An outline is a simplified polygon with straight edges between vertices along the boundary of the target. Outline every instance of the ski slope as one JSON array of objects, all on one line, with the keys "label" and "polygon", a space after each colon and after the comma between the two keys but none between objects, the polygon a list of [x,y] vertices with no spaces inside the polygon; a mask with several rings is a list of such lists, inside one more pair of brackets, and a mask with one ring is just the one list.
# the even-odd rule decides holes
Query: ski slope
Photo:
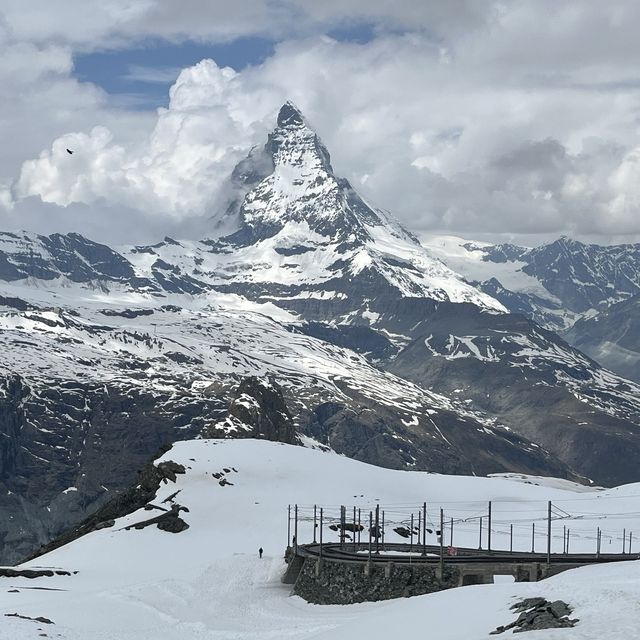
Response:
[{"label": "ski slope", "polygon": [[[477,519],[490,499],[494,501],[494,547],[506,544],[504,522],[517,522],[516,549],[530,545],[529,523],[543,517],[548,499],[567,514],[567,519],[554,521],[554,550],[562,548],[562,525],[572,527],[572,551],[593,551],[596,525],[604,530],[603,551],[621,541],[615,535],[624,528],[640,532],[640,513],[637,508],[640,484],[602,490],[542,478],[510,477],[478,478],[385,470],[327,452],[258,440],[198,440],[178,443],[163,457],[187,466],[187,473],[162,486],[152,504],[159,505],[178,490],[174,500],[190,510],[181,515],[191,528],[177,535],[151,528],[126,531],[124,527],[160,513],[141,510],[27,564],[31,567],[57,567],[77,574],[36,579],[0,578],[0,639],[17,640],[46,636],[71,640],[171,640],[176,639],[257,640],[317,638],[338,640],[356,637],[387,638],[392,634],[426,634],[437,640],[487,639],[491,630],[514,619],[508,608],[516,597],[540,596],[568,601],[581,621],[575,628],[532,633],[532,639],[547,638],[626,640],[633,637],[640,618],[640,562],[595,566],[572,571],[540,583],[472,586],[415,598],[348,606],[314,606],[289,595],[291,589],[280,582],[287,536],[287,504],[324,505],[329,515],[342,504],[370,510],[380,503],[398,523],[427,499],[430,520],[442,509],[458,521],[455,545],[477,544]],[[300,522],[299,542],[310,539],[312,522]],[[13,613],[34,618],[42,615],[54,622],[50,625],[4,615]],[[222,472],[230,484],[222,486],[212,474]],[[337,539],[327,526],[325,540]],[[265,549],[265,558],[258,559],[257,548]]]}]

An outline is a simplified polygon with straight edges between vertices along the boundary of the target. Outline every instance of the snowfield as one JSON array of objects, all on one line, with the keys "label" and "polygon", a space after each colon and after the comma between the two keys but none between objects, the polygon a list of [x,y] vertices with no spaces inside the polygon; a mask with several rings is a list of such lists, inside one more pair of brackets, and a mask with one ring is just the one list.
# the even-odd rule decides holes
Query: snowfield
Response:
[{"label": "snowfield", "polygon": [[[97,531],[24,566],[52,567],[79,572],[73,575],[33,579],[0,578],[0,638],[10,640],[33,639],[46,632],[47,637],[72,640],[275,639],[315,638],[337,640],[360,637],[372,640],[405,633],[440,640],[472,640],[488,638],[490,631],[515,619],[508,608],[517,598],[537,596],[567,601],[581,622],[573,629],[531,632],[531,640],[545,638],[629,640],[640,632],[640,561],[594,566],[568,572],[542,582],[471,586],[415,598],[347,606],[313,606],[290,594],[290,587],[281,584],[287,535],[287,504],[302,504],[299,542],[310,541],[312,523],[307,517],[313,504],[323,505],[331,517],[342,503],[368,511],[378,504],[388,512],[388,523],[402,522],[426,500],[431,523],[442,505],[446,518],[455,518],[455,545],[478,545],[478,517],[486,512],[486,501],[493,500],[494,548],[507,546],[509,523],[515,523],[515,548],[525,550],[531,545],[531,522],[539,522],[538,551],[546,547],[544,517],[547,499],[554,502],[554,551],[562,551],[563,525],[571,528],[571,551],[594,551],[596,526],[603,530],[603,551],[620,551],[622,530],[640,532],[639,483],[603,491],[545,478],[509,477],[479,478],[386,470],[318,450],[255,440],[200,440],[177,443],[164,457],[187,466],[187,473],[161,487],[153,504],[158,505],[178,490],[175,500],[190,511],[181,515],[191,528],[177,535],[151,528],[127,531],[123,527],[156,516],[159,511],[140,511],[120,519],[112,528]],[[4,615],[14,613],[32,618],[43,616],[53,621],[52,625]],[[230,484],[221,486],[213,474],[223,473]],[[326,527],[325,541],[338,538]],[[265,558],[258,559],[258,547],[265,548]]]}]

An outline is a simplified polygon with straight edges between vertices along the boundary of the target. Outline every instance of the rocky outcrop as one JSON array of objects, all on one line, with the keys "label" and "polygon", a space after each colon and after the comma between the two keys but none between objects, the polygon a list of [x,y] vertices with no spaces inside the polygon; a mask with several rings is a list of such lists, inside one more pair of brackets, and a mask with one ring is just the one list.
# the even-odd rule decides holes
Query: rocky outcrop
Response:
[{"label": "rocky outcrop", "polygon": [[569,618],[572,608],[561,600],[550,602],[542,598],[528,598],[513,605],[510,609],[519,613],[517,620],[508,625],[502,626],[491,632],[491,635],[497,635],[513,629],[513,633],[558,628],[574,627],[579,620]]},{"label": "rocky outcrop", "polygon": [[137,473],[162,446],[177,440],[192,438],[199,434],[206,423],[214,422],[223,410],[225,401],[213,395],[160,392],[139,386],[113,382],[80,382],[67,380],[29,381],[22,376],[12,375],[0,379],[0,513],[0,564],[13,564],[80,522],[131,485]]},{"label": "rocky outcrop", "polygon": [[250,376],[242,380],[235,392],[228,408],[228,414],[224,420],[206,428],[203,433],[207,437],[225,437],[229,436],[257,438],[292,444],[297,444],[297,439],[295,426],[290,412],[284,399],[282,390],[278,384],[272,381],[267,381],[254,376]]},{"label": "rocky outcrop", "polygon": [[[158,464],[150,462],[140,471],[134,484],[102,506],[76,526],[66,531],[62,535],[42,546],[34,553],[30,554],[24,561],[30,560],[67,544],[93,531],[113,526],[117,519],[149,506],[154,499],[161,484],[176,481],[177,475],[184,474],[186,470],[184,466],[168,459]],[[157,523],[159,528],[176,533],[189,527],[179,516],[179,512],[185,508],[178,505],[172,505],[169,511],[158,517],[140,524],[147,526]],[[155,457],[159,457],[171,449],[170,445],[160,448]],[[172,501],[179,492],[176,492],[163,502]],[[144,528],[133,525],[132,528]]]},{"label": "rocky outcrop", "polygon": [[4,568],[0,568],[0,577],[33,579],[43,577],[66,576],[72,576],[71,572],[63,570],[45,569],[15,569],[3,567]]},{"label": "rocky outcrop", "polygon": [[156,517],[144,520],[125,527],[126,530],[141,530],[150,526],[156,525],[160,530],[172,533],[179,533],[189,528],[189,526],[179,515],[181,511],[188,511],[188,508],[175,504],[171,506],[170,510]]}]

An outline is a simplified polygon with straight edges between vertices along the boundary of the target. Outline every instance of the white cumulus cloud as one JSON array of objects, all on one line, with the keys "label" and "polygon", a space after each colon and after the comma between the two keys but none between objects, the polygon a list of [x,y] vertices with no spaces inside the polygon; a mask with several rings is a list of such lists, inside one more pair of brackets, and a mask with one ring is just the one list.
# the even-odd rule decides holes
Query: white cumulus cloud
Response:
[{"label": "white cumulus cloud", "polygon": [[[0,204],[26,215],[39,201],[80,211],[86,204],[134,212],[153,229],[206,218],[219,208],[221,189],[234,166],[254,144],[263,144],[280,105],[289,98],[298,104],[330,148],[337,173],[348,177],[372,202],[393,212],[412,229],[497,238],[504,234],[534,237],[567,233],[604,240],[612,236],[640,237],[639,150],[637,119],[640,97],[639,7],[620,0],[604,3],[557,3],[550,0],[487,2],[387,2],[270,3],[255,1],[233,4],[192,0],[177,4],[156,0],[132,4],[121,0],[106,0],[94,16],[70,17],[74,1],[56,16],[37,0],[22,12],[23,3],[7,0],[0,63],[0,87],[4,100],[0,131],[14,143],[0,165]],[[73,78],[72,51],[148,37],[211,40],[264,33],[284,38],[265,62],[237,72],[207,60],[181,71],[171,89],[168,107],[151,114],[115,109],[102,90]],[[362,45],[308,33],[361,23],[371,24],[375,37]],[[168,76],[164,69],[143,74],[153,80]]]}]

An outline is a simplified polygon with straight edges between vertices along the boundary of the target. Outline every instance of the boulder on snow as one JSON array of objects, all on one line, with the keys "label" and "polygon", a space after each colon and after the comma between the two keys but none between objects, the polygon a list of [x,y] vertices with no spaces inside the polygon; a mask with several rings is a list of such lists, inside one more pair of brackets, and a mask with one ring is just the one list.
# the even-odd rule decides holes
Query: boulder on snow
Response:
[{"label": "boulder on snow", "polygon": [[569,605],[560,600],[550,602],[543,598],[538,597],[525,599],[513,605],[511,609],[520,613],[517,619],[509,625],[500,626],[490,633],[496,635],[512,629],[514,633],[544,629],[573,627],[580,620],[568,618],[572,611]]}]

